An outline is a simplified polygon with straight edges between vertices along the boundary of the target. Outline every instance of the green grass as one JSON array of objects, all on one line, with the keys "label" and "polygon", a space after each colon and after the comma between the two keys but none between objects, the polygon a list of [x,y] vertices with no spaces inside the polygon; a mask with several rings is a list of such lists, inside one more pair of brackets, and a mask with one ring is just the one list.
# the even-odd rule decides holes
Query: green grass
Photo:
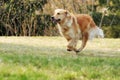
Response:
[{"label": "green grass", "polygon": [[[93,41],[89,41],[86,47],[82,52],[77,55],[76,56],[74,52],[68,52],[66,51],[66,47],[67,43],[65,39],[61,37],[0,37],[0,80],[120,80],[120,39],[94,39]],[[80,42],[79,42],[77,47],[80,47]]]}]

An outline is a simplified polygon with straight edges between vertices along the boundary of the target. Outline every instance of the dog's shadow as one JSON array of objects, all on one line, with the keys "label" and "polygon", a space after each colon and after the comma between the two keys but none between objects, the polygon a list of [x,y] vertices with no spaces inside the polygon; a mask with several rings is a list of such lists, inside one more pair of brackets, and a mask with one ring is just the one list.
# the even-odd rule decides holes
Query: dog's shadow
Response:
[{"label": "dog's shadow", "polygon": [[85,50],[87,51],[83,51],[81,52],[76,54],[77,56],[81,56],[94,57],[120,57],[119,51],[118,53],[108,53],[110,52],[107,53],[103,51],[95,51],[91,52],[93,51],[89,51]]},{"label": "dog's shadow", "polygon": [[73,56],[77,56],[90,57],[120,57],[120,51],[116,51],[112,50],[113,51],[109,50],[110,51],[102,50],[97,49],[99,50],[95,50],[91,49],[93,50],[89,49],[85,49],[87,50],[84,50],[80,52],[77,53],[73,51],[68,52],[66,53]]}]

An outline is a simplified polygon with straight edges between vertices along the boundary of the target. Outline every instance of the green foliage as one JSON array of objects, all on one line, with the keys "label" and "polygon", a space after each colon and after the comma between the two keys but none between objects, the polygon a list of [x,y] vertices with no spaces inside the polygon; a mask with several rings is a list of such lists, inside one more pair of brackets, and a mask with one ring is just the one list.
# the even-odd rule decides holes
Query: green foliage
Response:
[{"label": "green foliage", "polygon": [[116,38],[120,38],[120,26],[118,25],[119,26],[115,25],[117,26],[107,27],[103,26],[104,31],[105,35],[105,37],[112,38],[110,37]]},{"label": "green foliage", "polygon": [[[66,4],[69,8],[68,9],[70,8],[71,5],[69,5],[66,3],[64,4],[61,0],[61,1],[62,3],[57,2],[58,1],[46,0],[1,0],[0,3],[0,36],[33,36],[46,35],[46,33],[49,34],[56,34],[56,32],[59,32],[54,30],[53,29],[55,25],[51,22],[50,17],[51,11],[53,11],[52,8],[48,8],[51,6],[54,6],[54,2],[56,2],[55,6],[56,5],[59,4],[60,6],[57,6],[61,8],[62,4],[65,6],[65,4]],[[110,37],[119,38],[119,34],[120,16],[120,0],[93,0],[95,1],[94,4],[85,3],[77,4],[78,2],[70,0],[70,2],[73,2],[73,4],[72,8],[78,13],[91,13],[92,11],[92,14],[91,14],[96,24],[99,26],[103,13],[96,9],[108,8],[108,10],[106,12],[101,25],[104,30],[105,34],[106,37]],[[48,7],[45,11],[46,6],[43,5],[49,5]],[[36,11],[40,12],[38,13],[40,14],[36,14]],[[49,13],[47,13],[47,10],[50,10]],[[49,32],[53,30],[53,33],[51,32]],[[64,1],[65,2],[67,2],[68,1]]]},{"label": "green foliage", "polygon": [[[119,21],[120,19],[120,15],[116,15],[110,14],[109,16],[107,15],[104,16],[102,24],[104,26],[110,26],[111,22],[113,27],[115,25],[117,25],[115,26],[120,25]],[[96,12],[94,12],[93,11],[92,16],[96,24],[99,25],[102,17],[102,13]],[[112,22],[112,21],[113,21],[114,22]]]},{"label": "green foliage", "polygon": [[107,1],[108,0],[99,0],[99,4],[102,5],[106,5]]},{"label": "green foliage", "polygon": [[98,26],[101,20],[102,14],[103,13],[95,12],[94,12],[90,15],[92,15],[93,19]]},{"label": "green foliage", "polygon": [[44,4],[48,3],[47,2],[47,0],[10,0],[6,1],[3,1],[2,7],[0,7],[1,12],[0,13],[1,20],[0,21],[0,29],[1,27],[0,35],[11,35],[22,36],[22,35],[26,36],[30,35],[28,36],[43,35],[44,33],[45,26],[46,27],[50,26],[50,15],[40,14],[38,17],[35,13],[36,10],[38,10],[42,12]]}]

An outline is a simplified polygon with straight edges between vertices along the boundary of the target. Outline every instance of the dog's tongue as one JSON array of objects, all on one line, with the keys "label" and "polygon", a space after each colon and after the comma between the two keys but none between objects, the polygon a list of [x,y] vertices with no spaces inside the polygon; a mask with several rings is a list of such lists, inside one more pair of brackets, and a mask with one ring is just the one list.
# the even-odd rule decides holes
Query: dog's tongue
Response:
[{"label": "dog's tongue", "polygon": [[52,19],[50,20],[54,23],[57,23],[56,19]]},{"label": "dog's tongue", "polygon": [[59,22],[61,20],[59,19],[51,19],[54,24],[55,22],[55,24]]},{"label": "dog's tongue", "polygon": [[55,23],[57,23],[57,20],[55,19],[52,21]]}]

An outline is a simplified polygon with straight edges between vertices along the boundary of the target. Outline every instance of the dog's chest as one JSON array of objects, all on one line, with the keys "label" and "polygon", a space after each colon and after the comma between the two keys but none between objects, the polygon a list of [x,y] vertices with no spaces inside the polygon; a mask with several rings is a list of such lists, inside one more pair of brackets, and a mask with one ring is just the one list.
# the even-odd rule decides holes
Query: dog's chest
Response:
[{"label": "dog's chest", "polygon": [[71,38],[69,39],[73,38],[77,38],[81,37],[80,32],[80,30],[79,29],[75,30],[74,26],[70,25],[69,26],[67,25],[68,26],[63,25],[59,25],[58,23],[58,27],[60,34],[66,38]]},{"label": "dog's chest", "polygon": [[74,30],[71,28],[62,28],[62,34],[66,37],[67,36],[68,37],[69,35],[70,38],[74,38],[75,36]]}]

